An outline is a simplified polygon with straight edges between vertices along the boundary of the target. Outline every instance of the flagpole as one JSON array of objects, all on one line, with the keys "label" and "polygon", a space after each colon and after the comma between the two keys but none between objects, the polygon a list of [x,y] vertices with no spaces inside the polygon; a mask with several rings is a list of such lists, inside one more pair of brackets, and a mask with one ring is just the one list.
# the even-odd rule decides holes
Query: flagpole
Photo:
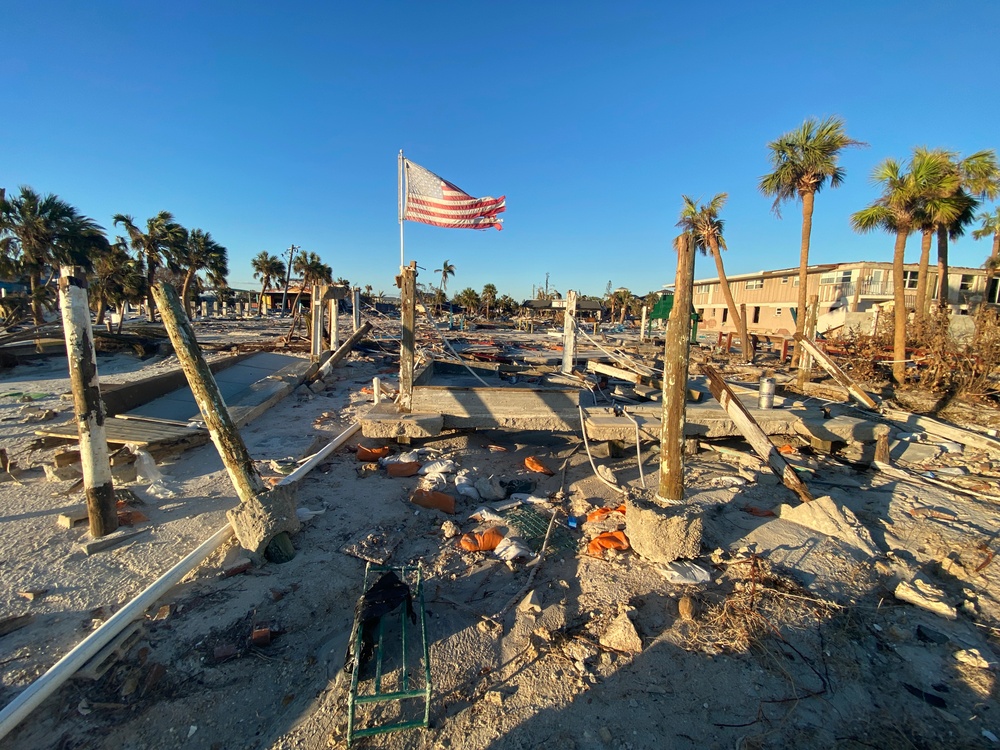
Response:
[{"label": "flagpole", "polygon": [[402,269],[404,265],[403,225],[405,209],[404,187],[403,183],[404,179],[403,149],[400,149],[398,159],[398,212],[400,236],[400,268]]}]

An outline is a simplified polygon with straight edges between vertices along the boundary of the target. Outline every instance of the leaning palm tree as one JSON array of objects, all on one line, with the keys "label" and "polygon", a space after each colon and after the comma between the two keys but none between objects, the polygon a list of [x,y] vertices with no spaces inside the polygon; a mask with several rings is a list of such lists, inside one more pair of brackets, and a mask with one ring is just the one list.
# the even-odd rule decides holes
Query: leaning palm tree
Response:
[{"label": "leaning palm tree", "polygon": [[724,221],[718,218],[718,214],[728,198],[728,193],[721,193],[714,196],[708,204],[698,206],[694,200],[687,196],[682,196],[683,206],[679,220],[676,225],[693,236],[696,250],[704,254],[711,254],[715,262],[721,288],[731,320],[737,331],[742,330],[741,319],[727,279],[720,251],[728,249],[723,236]]},{"label": "leaning palm tree", "polygon": [[[904,257],[907,238],[914,230],[927,203],[949,186],[948,179],[957,180],[950,167],[949,160],[939,153],[917,150],[911,159],[908,172],[897,160],[886,159],[873,170],[872,180],[883,187],[883,194],[868,207],[851,215],[852,229],[861,233],[882,230],[895,234],[893,262],[894,335],[893,354],[893,377],[897,384],[903,385],[905,380],[906,338],[906,315],[904,288]],[[942,220],[947,219],[947,213],[941,213]]]},{"label": "leaning palm tree", "polygon": [[984,265],[986,270],[985,287],[985,294],[983,307],[985,310],[985,304],[990,302],[990,287],[1000,261],[1000,208],[996,208],[993,213],[983,211],[975,218],[982,223],[980,227],[972,232],[972,237],[977,240],[992,237],[992,248],[991,253]]},{"label": "leaning palm tree", "polygon": [[226,278],[228,274],[228,252],[226,248],[215,241],[209,232],[194,228],[189,234],[187,242],[176,254],[175,260],[184,273],[180,296],[189,318],[193,317],[191,306],[190,292],[196,275],[201,271],[205,271],[210,282],[217,288],[225,286]]},{"label": "leaning palm tree", "polygon": [[[773,171],[760,178],[758,186],[762,194],[775,199],[771,210],[780,218],[780,207],[783,202],[798,200],[802,202],[802,224],[800,250],[799,283],[796,322],[796,333],[803,334],[806,318],[808,266],[815,195],[828,184],[834,189],[843,183],[845,173],[838,163],[840,152],[849,147],[868,145],[850,138],[844,131],[844,123],[839,117],[830,117],[823,120],[807,119],[801,127],[783,135],[768,145]],[[796,347],[796,360],[800,349]]]},{"label": "leaning palm tree", "polygon": [[[32,316],[35,326],[44,323],[42,307],[49,293],[48,284],[52,279],[51,271],[59,264],[81,265],[88,269],[92,266],[91,257],[108,246],[102,228],[66,202],[51,194],[42,196],[24,185],[16,196],[4,199],[0,205],[0,251],[11,271],[28,276]],[[45,272],[50,272],[49,280],[44,283],[42,277]]]},{"label": "leaning palm tree", "polygon": [[145,265],[148,293],[147,291],[148,318],[151,323],[155,318],[155,303],[152,296],[152,290],[157,270],[165,264],[170,265],[172,256],[183,247],[187,240],[187,232],[174,218],[170,212],[162,211],[155,216],[148,219],[145,233],[140,229],[131,215],[115,214],[112,220],[116,226],[122,225],[126,231],[130,243],[133,250]]},{"label": "leaning palm tree", "polygon": [[438,297],[441,298],[446,299],[446,295],[448,278],[454,276],[455,272],[455,266],[446,259],[443,263],[441,269],[435,269],[434,273],[441,273],[441,279],[438,290]]},{"label": "leaning palm tree", "polygon": [[250,261],[254,272],[253,277],[262,280],[262,286],[258,311],[258,317],[263,315],[263,301],[266,290],[275,279],[281,279],[286,273],[286,264],[278,257],[266,251],[262,251]]},{"label": "leaning palm tree", "polygon": [[92,305],[96,305],[98,313],[96,324],[100,325],[103,321],[106,306],[112,305],[117,309],[119,317],[118,328],[119,333],[123,326],[126,304],[141,302],[145,295],[145,279],[140,262],[131,256],[128,250],[128,242],[119,236],[115,242],[110,244],[106,252],[94,258],[94,276],[90,286]]},{"label": "leaning palm tree", "polygon": [[332,268],[323,262],[317,253],[302,251],[293,262],[293,271],[302,277],[302,282],[291,309],[296,310],[305,288],[314,285],[332,282]]}]

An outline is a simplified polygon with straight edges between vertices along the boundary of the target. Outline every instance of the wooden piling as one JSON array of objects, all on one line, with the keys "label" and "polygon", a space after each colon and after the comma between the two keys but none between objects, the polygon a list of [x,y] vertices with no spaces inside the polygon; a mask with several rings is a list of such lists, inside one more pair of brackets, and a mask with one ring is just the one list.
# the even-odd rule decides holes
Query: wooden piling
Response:
[{"label": "wooden piling", "polygon": [[399,405],[402,412],[409,413],[412,408],[413,376],[414,375],[416,302],[415,293],[417,272],[415,261],[411,261],[410,265],[401,269],[401,273],[397,278],[397,285],[401,291],[401,333]]},{"label": "wooden piling", "polygon": [[311,359],[314,363],[318,361],[322,353],[323,338],[322,334],[323,330],[323,294],[327,286],[313,285],[311,293],[311,332],[310,330]]},{"label": "wooden piling", "polygon": [[740,308],[739,333],[742,358],[744,362],[749,363],[753,362],[753,352],[748,335],[746,319],[746,307],[745,303],[741,303]]},{"label": "wooden piling", "polygon": [[683,461],[685,446],[686,398],[687,394],[690,327],[690,312],[692,299],[695,249],[693,240],[687,233],[678,238],[678,261],[675,282],[674,300],[665,333],[664,368],[660,446],[660,473],[657,499],[672,504],[680,503],[684,500]]},{"label": "wooden piling", "polygon": [[[798,361],[797,385],[800,390],[804,389],[805,384],[811,380],[811,373],[813,361],[808,351],[797,345],[795,349]],[[808,312],[805,324],[805,338],[811,340],[815,337],[818,312],[818,295],[810,295]],[[800,343],[796,337],[796,344]]]},{"label": "wooden piling", "polygon": [[361,291],[359,287],[354,287],[352,291],[352,301],[353,329],[355,333],[361,328]]},{"label": "wooden piling", "polygon": [[105,412],[100,390],[87,290],[86,272],[80,267],[62,266],[59,282],[59,299],[64,328],[70,378],[79,437],[80,453],[90,532],[96,538],[109,534],[118,528],[117,510],[104,424]]},{"label": "wooden piling", "polygon": [[576,325],[577,293],[573,290],[567,291],[566,306],[564,313],[564,327],[563,354],[561,372],[568,375],[572,372],[575,355],[576,343]]}]

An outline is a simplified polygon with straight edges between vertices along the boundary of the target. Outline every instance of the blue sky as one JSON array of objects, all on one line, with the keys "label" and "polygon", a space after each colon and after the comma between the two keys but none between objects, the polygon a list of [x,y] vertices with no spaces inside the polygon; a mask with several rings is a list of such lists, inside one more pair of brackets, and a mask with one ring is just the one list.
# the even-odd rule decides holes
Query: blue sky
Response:
[{"label": "blue sky", "polygon": [[[868,176],[883,157],[905,158],[917,144],[965,152],[999,147],[1000,98],[993,91],[1000,62],[993,39],[1000,24],[1000,2],[850,1],[835,3],[518,2],[470,3],[47,2],[4,4],[0,50],[0,186],[56,193],[114,233],[110,216],[121,211],[141,220],[167,209],[186,227],[205,229],[230,250],[231,285],[255,287],[248,260],[262,249],[278,254],[293,244],[318,253],[337,275],[391,294],[399,260],[396,184],[398,151],[476,196],[507,194],[505,230],[477,232],[405,223],[406,259],[418,261],[421,282],[436,283],[443,259],[457,267],[448,291],[494,283],[500,292],[523,299],[549,275],[550,288],[602,295],[608,281],[641,294],[673,281],[676,263],[671,244],[683,193],[704,200],[726,191],[727,273],[797,266],[801,209],[789,204],[778,221],[755,185],[768,168],[766,143],[812,116],[840,115],[850,135],[871,145],[845,154],[846,185],[817,197],[811,261],[891,260],[892,237],[853,235],[847,216],[878,196]],[[990,244],[963,238],[952,247],[952,265],[980,266]],[[711,260],[699,257],[696,277],[715,276]],[[918,238],[910,238],[908,260],[919,254]]]}]

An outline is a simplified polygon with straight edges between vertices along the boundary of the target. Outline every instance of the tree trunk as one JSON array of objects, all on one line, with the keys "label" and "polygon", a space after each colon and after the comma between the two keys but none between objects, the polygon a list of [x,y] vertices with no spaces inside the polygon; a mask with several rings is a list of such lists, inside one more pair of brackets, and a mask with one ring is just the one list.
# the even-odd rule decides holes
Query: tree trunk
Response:
[{"label": "tree trunk", "polygon": [[147,274],[146,278],[147,282],[147,318],[150,323],[155,322],[155,302],[152,291],[156,269],[155,259],[147,254]]},{"label": "tree trunk", "polygon": [[905,306],[904,273],[904,256],[906,243],[909,232],[909,226],[901,226],[897,231],[894,249],[893,266],[894,332],[892,377],[900,387],[905,384],[906,358],[906,333],[907,311]]},{"label": "tree trunk", "polygon": [[741,330],[741,319],[734,301],[725,272],[720,250],[717,241],[712,238],[710,245],[719,278],[720,287],[724,296],[734,330],[738,332]]},{"label": "tree trunk", "polygon": [[[801,335],[805,329],[807,302],[808,267],[814,199],[815,193],[809,190],[799,192],[802,199],[802,224],[800,250],[799,283],[796,317],[796,328],[795,332]],[[794,353],[792,367],[797,368],[800,356],[800,349],[796,347]]]},{"label": "tree trunk", "polygon": [[932,229],[923,229],[921,239],[921,252],[918,270],[918,275],[916,293],[916,313],[915,320],[918,336],[922,336],[929,306],[927,298],[928,288],[929,257],[932,239]]},{"label": "tree trunk", "polygon": [[991,255],[986,264],[985,287],[983,301],[980,306],[980,310],[985,310],[987,305],[991,303],[990,294],[990,289],[996,270],[996,265],[1000,257],[1000,229],[994,235]]},{"label": "tree trunk", "polygon": [[264,303],[264,296],[268,282],[271,280],[266,278],[262,285],[262,289],[258,303],[258,317],[262,317],[263,313]]},{"label": "tree trunk", "polygon": [[949,303],[948,262],[948,234],[947,227],[941,226],[937,226],[938,252],[938,261],[937,259],[938,273],[937,291],[938,295],[938,307],[943,310],[947,308]]},{"label": "tree trunk", "polygon": [[39,271],[35,270],[29,271],[30,304],[34,326],[40,326],[44,324],[41,301],[39,296],[41,285],[41,276]]},{"label": "tree trunk", "polygon": [[181,300],[186,314],[189,319],[193,319],[191,303],[189,296],[190,287],[195,271],[194,269],[188,269],[182,282],[181,295]]}]

